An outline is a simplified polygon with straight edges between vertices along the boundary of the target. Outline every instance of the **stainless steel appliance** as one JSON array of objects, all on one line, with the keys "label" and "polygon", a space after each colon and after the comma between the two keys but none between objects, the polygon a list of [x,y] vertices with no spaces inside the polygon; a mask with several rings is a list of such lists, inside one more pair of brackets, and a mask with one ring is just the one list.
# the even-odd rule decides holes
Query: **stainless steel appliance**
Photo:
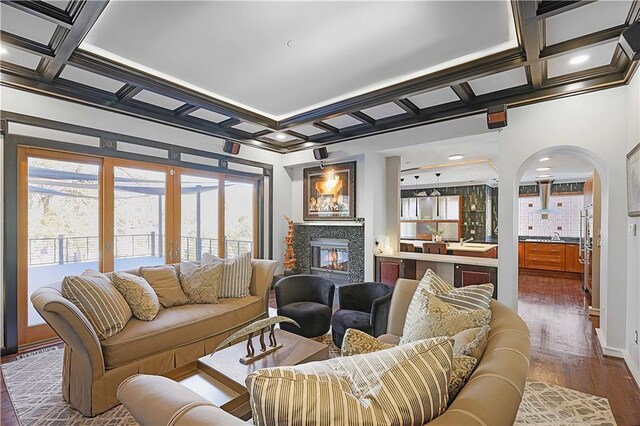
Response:
[{"label": "stainless steel appliance", "polygon": [[593,233],[593,205],[588,205],[581,210],[580,215],[580,262],[583,266],[583,282],[582,287],[584,291],[591,292],[592,274]]}]

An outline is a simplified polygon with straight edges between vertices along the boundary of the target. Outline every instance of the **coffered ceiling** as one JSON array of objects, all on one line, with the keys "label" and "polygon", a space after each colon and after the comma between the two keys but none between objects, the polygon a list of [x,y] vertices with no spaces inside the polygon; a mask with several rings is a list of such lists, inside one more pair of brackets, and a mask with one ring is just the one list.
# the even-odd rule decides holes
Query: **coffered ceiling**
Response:
[{"label": "coffered ceiling", "polygon": [[79,0],[46,2],[2,0],[0,12],[2,53],[1,84],[59,97],[280,152],[298,150],[483,112],[491,105],[506,104],[510,107],[626,84],[639,64],[630,62],[616,42],[622,30],[640,17],[639,1],[540,1],[315,2],[133,1]]}]

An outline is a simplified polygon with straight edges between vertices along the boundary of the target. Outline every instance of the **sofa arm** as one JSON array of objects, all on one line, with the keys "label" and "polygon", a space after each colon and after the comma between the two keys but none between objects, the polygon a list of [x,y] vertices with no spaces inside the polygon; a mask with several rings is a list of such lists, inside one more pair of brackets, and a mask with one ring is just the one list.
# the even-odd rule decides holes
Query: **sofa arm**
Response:
[{"label": "sofa arm", "polygon": [[275,272],[277,266],[277,262],[272,260],[258,259],[252,259],[252,274],[250,286],[250,294],[256,296],[261,297],[268,300],[269,293]]},{"label": "sofa arm", "polygon": [[390,307],[391,305],[392,293],[391,293],[373,301],[371,313],[371,323],[373,330],[373,336],[377,337],[387,332],[388,320]]},{"label": "sofa arm", "polygon": [[117,391],[117,398],[131,414],[138,423],[143,426],[169,425],[208,425],[212,426],[219,425],[237,425],[246,424],[242,420],[233,416],[184,386],[166,377],[147,375],[134,375],[122,382]]},{"label": "sofa arm", "polygon": [[93,379],[97,379],[103,376],[105,372],[104,360],[99,339],[91,324],[82,312],[71,302],[62,296],[59,290],[52,287],[42,287],[34,292],[31,297],[31,301],[37,311],[67,345],[81,356],[86,357],[91,369]]},{"label": "sofa arm", "polygon": [[388,324],[386,333],[392,334],[398,336],[402,336],[406,317],[409,305],[419,283],[419,281],[400,278],[396,283],[392,295],[391,304],[388,316]]}]

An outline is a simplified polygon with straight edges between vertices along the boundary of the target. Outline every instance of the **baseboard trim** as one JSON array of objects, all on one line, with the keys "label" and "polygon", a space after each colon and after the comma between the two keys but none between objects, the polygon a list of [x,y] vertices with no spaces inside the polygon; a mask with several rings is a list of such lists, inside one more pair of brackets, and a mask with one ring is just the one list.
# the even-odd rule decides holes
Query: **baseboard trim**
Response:
[{"label": "baseboard trim", "polygon": [[635,368],[635,363],[633,362],[629,353],[627,350],[624,350],[624,360],[626,364],[627,368],[631,373],[631,374],[635,381],[637,386],[640,388],[640,370],[639,368]]},{"label": "baseboard trim", "polygon": [[600,317],[600,309],[594,309],[593,307],[589,306],[589,312],[588,312],[590,316],[595,316]]},{"label": "baseboard trim", "polygon": [[605,342],[600,328],[596,328],[595,330],[602,350],[604,355],[607,356],[624,359],[624,351],[623,349],[607,346]]}]

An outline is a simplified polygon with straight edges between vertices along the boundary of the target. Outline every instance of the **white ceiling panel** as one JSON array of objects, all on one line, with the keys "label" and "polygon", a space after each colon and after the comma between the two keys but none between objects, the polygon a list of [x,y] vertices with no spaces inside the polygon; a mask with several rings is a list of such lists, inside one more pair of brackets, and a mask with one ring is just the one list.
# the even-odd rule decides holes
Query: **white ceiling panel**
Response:
[{"label": "white ceiling panel", "polygon": [[3,54],[0,60],[6,62],[25,67],[34,70],[36,69],[40,61],[40,57],[21,50],[12,47],[8,45],[4,45],[3,48],[8,52],[5,54]]},{"label": "white ceiling panel", "polygon": [[61,78],[73,81],[92,87],[114,93],[118,91],[124,84],[123,82],[102,76],[73,66],[66,65],[60,75]]},{"label": "white ceiling panel", "polygon": [[624,23],[630,10],[632,1],[628,0],[620,1],[610,1],[600,0],[575,9],[568,12],[559,14],[551,17],[545,20],[546,30],[546,44],[550,45],[613,27]]},{"label": "white ceiling panel", "polygon": [[133,99],[154,105],[171,110],[173,110],[183,105],[184,102],[162,95],[147,90],[143,90],[133,97]]},{"label": "white ceiling panel", "polygon": [[444,88],[439,89],[432,91],[423,93],[409,98],[411,101],[421,109],[452,102],[461,100],[449,86]]},{"label": "white ceiling panel", "polygon": [[522,67],[470,81],[469,83],[476,95],[480,95],[527,84],[527,80],[524,67]]},{"label": "white ceiling panel", "polygon": [[189,115],[209,121],[219,123],[226,120],[230,117],[205,109],[201,108],[189,114]]},{"label": "white ceiling panel", "polygon": [[[597,46],[579,51],[566,55],[555,57],[548,60],[547,64],[549,77],[554,77],[610,64],[612,60],[614,51],[617,46],[617,41]],[[579,63],[571,64],[572,61],[579,61]]]},{"label": "white ceiling panel", "polygon": [[322,133],[326,132],[325,131],[319,128],[312,125],[304,125],[300,126],[291,128],[291,130],[304,135],[306,136],[310,136]]},{"label": "white ceiling panel", "polygon": [[336,117],[325,120],[323,122],[339,129],[348,127],[356,125],[362,124],[362,122],[348,115],[343,115]]},{"label": "white ceiling panel", "polygon": [[405,110],[400,107],[396,104],[392,102],[383,104],[362,110],[362,112],[373,118],[377,120],[389,117],[406,113]]},{"label": "white ceiling panel", "polygon": [[56,28],[56,25],[46,20],[39,18],[10,6],[3,2],[0,6],[0,25],[4,31],[32,40],[37,41],[43,44],[48,45]]},{"label": "white ceiling panel", "polygon": [[241,123],[231,127],[233,127],[242,130],[249,133],[255,133],[266,129],[266,127],[257,125],[252,123],[244,122]]},{"label": "white ceiling panel", "polygon": [[146,1],[111,1],[83,42],[83,49],[132,65],[204,93],[211,94],[276,118],[280,118],[459,64],[516,46],[513,15],[509,1],[326,2],[198,1],[156,1],[151,8]]}]

